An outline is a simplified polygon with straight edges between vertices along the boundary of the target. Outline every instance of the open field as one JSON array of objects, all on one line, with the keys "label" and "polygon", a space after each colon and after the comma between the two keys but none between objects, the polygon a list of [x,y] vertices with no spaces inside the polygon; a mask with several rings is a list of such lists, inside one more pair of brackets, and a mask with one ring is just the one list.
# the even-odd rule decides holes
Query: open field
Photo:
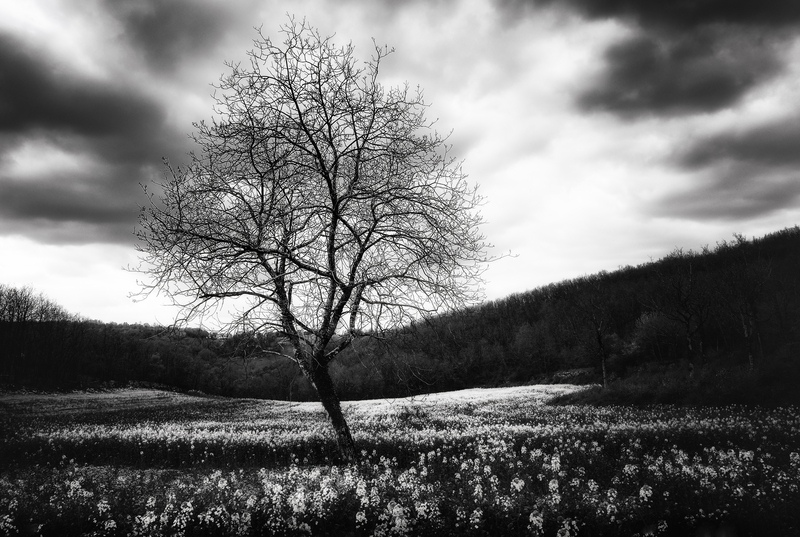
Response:
[{"label": "open field", "polygon": [[457,392],[407,399],[350,402],[343,405],[363,457],[357,465],[335,465],[335,441],[319,404],[197,397],[153,390],[129,390],[61,395],[8,395],[0,397],[0,535],[559,535],[800,535],[800,409],[796,408],[564,407],[544,406],[546,399],[578,388],[559,385]]}]

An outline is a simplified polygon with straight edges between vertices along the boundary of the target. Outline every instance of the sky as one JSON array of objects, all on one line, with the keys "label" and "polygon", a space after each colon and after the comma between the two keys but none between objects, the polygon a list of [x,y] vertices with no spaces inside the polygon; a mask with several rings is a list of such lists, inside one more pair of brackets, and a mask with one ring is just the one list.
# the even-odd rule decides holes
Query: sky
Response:
[{"label": "sky", "polygon": [[32,287],[76,315],[108,322],[171,323],[176,313],[164,295],[133,301],[141,275],[124,269],[139,265],[133,232],[144,196],[140,185],[164,177],[163,157],[180,164],[191,149],[192,123],[212,117],[212,84],[228,71],[225,61],[244,61],[259,28],[277,40],[288,13],[303,19],[340,43],[353,42],[358,56],[367,60],[375,41],[396,49],[381,66],[383,83],[420,85],[441,133],[451,132],[453,151],[485,198],[483,231],[497,255],[512,253],[491,264],[485,274],[487,299],[496,299],[565,279],[655,260],[677,247],[697,249],[740,233],[750,238],[800,224],[800,7],[798,0],[372,0],[29,0],[0,3],[0,283]]}]

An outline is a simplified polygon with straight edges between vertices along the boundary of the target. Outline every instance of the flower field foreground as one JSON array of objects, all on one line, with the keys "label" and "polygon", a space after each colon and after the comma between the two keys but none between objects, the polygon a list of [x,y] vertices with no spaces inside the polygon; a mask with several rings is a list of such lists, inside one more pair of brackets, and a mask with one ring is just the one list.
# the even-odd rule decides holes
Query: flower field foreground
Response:
[{"label": "flower field foreground", "polygon": [[542,400],[571,388],[563,386],[464,391],[408,400],[351,402],[343,404],[363,457],[357,465],[336,465],[336,443],[321,407],[315,404],[196,397],[150,390],[122,390],[109,393],[60,396],[26,395],[0,397],[0,535],[545,535],[549,536],[656,535],[800,535],[800,408],[550,407]]}]

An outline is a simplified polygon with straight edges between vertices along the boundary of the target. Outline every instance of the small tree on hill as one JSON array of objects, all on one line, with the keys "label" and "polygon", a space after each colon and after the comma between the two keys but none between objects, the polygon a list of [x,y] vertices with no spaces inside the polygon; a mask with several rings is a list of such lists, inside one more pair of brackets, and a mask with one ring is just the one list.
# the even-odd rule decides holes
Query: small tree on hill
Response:
[{"label": "small tree on hill", "polygon": [[715,297],[719,300],[721,308],[733,321],[740,324],[745,343],[749,367],[752,372],[756,366],[756,356],[760,362],[763,357],[760,325],[762,316],[760,308],[767,284],[771,277],[771,266],[769,261],[761,257],[759,250],[748,242],[744,236],[735,234],[735,242],[723,242],[718,244],[714,254],[723,258],[725,262],[714,285]]},{"label": "small tree on hill", "polygon": [[689,377],[693,378],[699,355],[700,365],[704,365],[705,361],[704,332],[706,323],[710,317],[713,300],[711,295],[709,279],[703,257],[692,251],[684,252],[681,248],[677,248],[655,265],[656,284],[645,303],[650,310],[658,313],[681,326],[683,331],[689,368]]},{"label": "small tree on hill", "polygon": [[608,388],[608,363],[613,351],[614,344],[618,339],[611,326],[614,321],[613,309],[614,305],[611,293],[605,288],[609,286],[604,280],[605,273],[601,273],[580,278],[567,283],[572,293],[571,299],[568,303],[569,310],[567,314],[577,339],[585,341],[585,345],[597,356],[601,371],[603,388]]},{"label": "small tree on hill", "polygon": [[229,64],[231,72],[218,83],[214,122],[195,124],[194,140],[200,148],[186,168],[169,168],[161,191],[142,212],[137,233],[142,262],[140,270],[150,277],[142,292],[164,291],[185,308],[185,319],[217,310],[221,301],[234,301],[237,329],[243,323],[258,331],[276,331],[292,345],[291,356],[315,387],[336,432],[339,448],[345,461],[355,459],[355,448],[329,373],[329,363],[361,333],[403,324],[418,316],[464,305],[480,297],[480,276],[488,259],[477,208],[482,200],[425,116],[426,107],[420,90],[384,87],[378,82],[379,64],[391,51],[378,47],[369,62],[357,62],[352,44],[339,48],[315,29],[293,19],[281,29],[285,38],[282,46],[259,34],[247,65]]}]

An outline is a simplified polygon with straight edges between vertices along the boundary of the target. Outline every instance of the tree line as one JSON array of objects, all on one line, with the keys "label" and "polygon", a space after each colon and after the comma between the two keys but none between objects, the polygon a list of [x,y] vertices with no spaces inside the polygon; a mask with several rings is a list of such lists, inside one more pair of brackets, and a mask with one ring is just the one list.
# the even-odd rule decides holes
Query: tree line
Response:
[{"label": "tree line", "polygon": [[[695,251],[675,250],[661,260],[568,280],[404,326],[381,337],[359,336],[331,367],[331,376],[341,398],[350,399],[402,396],[482,386],[489,387],[561,379],[603,383],[652,364],[679,368],[688,380],[706,367],[738,367],[749,371],[777,365],[797,368],[800,336],[800,228],[793,227],[750,241],[741,236]],[[273,333],[241,332],[225,337],[200,329],[106,323],[81,319],[31,289],[0,285],[0,381],[7,386],[47,389],[68,389],[146,382],[215,394],[293,400],[316,400],[315,390],[294,362],[279,355],[291,353],[291,346]],[[568,378],[568,370],[581,375]]]},{"label": "tree line", "polygon": [[653,363],[681,368],[689,380],[709,365],[754,370],[778,363],[795,367],[800,343],[800,230],[797,226],[749,241],[741,235],[697,251],[677,249],[660,260],[559,282],[404,328],[395,337],[394,350],[420,365],[418,375],[425,378],[432,391],[463,388],[475,385],[495,386],[548,378],[560,371],[582,369],[589,380],[603,384]]}]

